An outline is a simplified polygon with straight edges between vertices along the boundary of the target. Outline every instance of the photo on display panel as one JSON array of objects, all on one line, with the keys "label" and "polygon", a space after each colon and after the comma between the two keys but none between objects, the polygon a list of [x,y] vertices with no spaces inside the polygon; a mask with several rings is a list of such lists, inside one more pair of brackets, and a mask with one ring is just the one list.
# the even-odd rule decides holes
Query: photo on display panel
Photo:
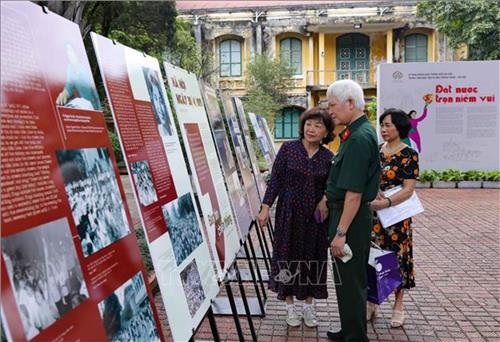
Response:
[{"label": "photo on display panel", "polygon": [[186,193],[175,200],[161,207],[168,230],[177,264],[178,267],[203,241],[194,206],[190,193]]},{"label": "photo on display panel", "polygon": [[89,296],[73,241],[67,218],[63,218],[2,238],[2,253],[24,330],[26,338],[30,340],[63,316],[86,300]]},{"label": "photo on display panel", "polygon": [[153,178],[150,170],[149,163],[145,160],[141,161],[131,162],[131,171],[137,191],[139,199],[140,205],[146,206],[157,201],[158,200],[156,191],[153,182]]},{"label": "photo on display panel", "polygon": [[66,80],[63,88],[56,98],[56,105],[65,107],[82,109],[87,110],[101,110],[101,106],[96,88],[95,87],[94,81],[89,69],[82,62],[75,51],[73,46],[69,43],[66,43],[65,48],[67,60],[68,64],[66,68]]},{"label": "photo on display panel", "polygon": [[140,271],[118,288],[110,295],[98,304],[100,315],[109,341],[160,341],[159,333],[155,321],[142,274]]},{"label": "photo on display panel", "polygon": [[83,251],[85,257],[93,254],[122,238],[130,233],[129,225],[113,167],[107,148],[87,148],[85,149],[63,150],[56,151],[56,155],[63,178],[68,199]]},{"label": "photo on display panel", "polygon": [[143,72],[151,102],[152,109],[154,113],[155,118],[158,125],[159,134],[163,136],[170,136],[173,134],[172,125],[169,118],[167,106],[163,91],[163,84],[159,75],[158,72],[150,68],[142,67]]},{"label": "photo on display panel", "polygon": [[180,274],[183,287],[191,316],[194,317],[196,313],[202,304],[205,300],[205,294],[202,285],[200,276],[196,262],[197,261],[193,259]]}]

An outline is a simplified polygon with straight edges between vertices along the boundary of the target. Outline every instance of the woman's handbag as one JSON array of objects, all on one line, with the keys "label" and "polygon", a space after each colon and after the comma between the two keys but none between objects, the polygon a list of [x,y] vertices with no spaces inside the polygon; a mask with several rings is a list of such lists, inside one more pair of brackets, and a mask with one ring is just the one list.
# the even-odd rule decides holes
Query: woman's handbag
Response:
[{"label": "woman's handbag", "polygon": [[377,304],[383,303],[393,291],[399,287],[401,283],[401,278],[398,260],[396,254],[391,251],[382,250],[376,245],[372,243],[372,247],[370,247],[370,253],[367,267],[368,289],[368,295],[367,299],[371,302]]}]

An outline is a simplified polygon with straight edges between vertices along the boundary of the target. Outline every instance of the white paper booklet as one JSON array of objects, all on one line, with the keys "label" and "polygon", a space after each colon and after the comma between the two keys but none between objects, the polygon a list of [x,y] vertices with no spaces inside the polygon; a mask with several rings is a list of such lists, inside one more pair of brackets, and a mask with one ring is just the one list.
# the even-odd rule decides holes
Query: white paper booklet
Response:
[{"label": "white paper booklet", "polygon": [[[392,206],[388,208],[381,209],[377,211],[377,215],[382,226],[386,228],[405,219],[412,217],[424,211],[424,209],[415,191],[412,196],[405,201],[397,205]],[[402,185],[383,192],[385,196],[390,198],[392,196],[396,193],[402,190]]]}]

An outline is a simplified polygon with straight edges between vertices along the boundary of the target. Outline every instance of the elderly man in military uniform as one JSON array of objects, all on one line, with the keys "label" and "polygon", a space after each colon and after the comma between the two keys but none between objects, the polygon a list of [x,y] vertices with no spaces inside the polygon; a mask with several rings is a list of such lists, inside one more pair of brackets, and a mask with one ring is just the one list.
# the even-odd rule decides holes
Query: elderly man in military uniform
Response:
[{"label": "elderly man in military uniform", "polygon": [[[341,141],[338,153],[333,158],[323,203],[327,200],[329,215],[329,238],[331,242],[331,252],[334,257],[334,275],[342,330],[336,332],[328,331],[328,339],[335,341],[368,341],[366,323],[367,277],[367,265],[369,252],[372,214],[369,203],[376,197],[379,188],[380,166],[377,137],[374,129],[364,114],[364,97],[362,88],[356,82],[349,80],[339,80],[330,85],[327,91],[328,105],[329,112],[336,125],[347,125],[340,135]],[[352,258],[345,262],[340,259],[344,254],[346,244],[351,248]]]}]

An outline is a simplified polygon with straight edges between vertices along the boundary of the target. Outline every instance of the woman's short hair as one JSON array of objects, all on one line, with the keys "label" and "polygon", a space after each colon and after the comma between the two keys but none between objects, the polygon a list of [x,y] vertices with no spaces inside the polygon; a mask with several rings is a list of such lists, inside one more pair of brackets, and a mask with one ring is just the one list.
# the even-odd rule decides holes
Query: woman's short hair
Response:
[{"label": "woman's short hair", "polygon": [[357,82],[350,80],[339,80],[334,82],[328,87],[326,95],[328,100],[333,96],[334,96],[342,103],[350,99],[352,99],[357,109],[363,111],[365,108],[365,104],[363,91],[361,86]]},{"label": "woman's short hair", "polygon": [[328,133],[326,137],[322,139],[321,144],[327,144],[334,139],[333,131],[335,127],[333,122],[327,110],[319,107],[314,107],[308,110],[307,110],[300,115],[299,122],[299,130],[300,138],[304,138],[304,131],[305,121],[310,120],[321,119],[326,128]]},{"label": "woman's short hair", "polygon": [[391,121],[395,126],[399,133],[400,139],[404,139],[408,137],[409,132],[411,128],[411,123],[407,113],[402,110],[394,108],[389,108],[383,112],[379,119],[379,123],[382,124],[383,120],[389,115],[391,116]]}]

